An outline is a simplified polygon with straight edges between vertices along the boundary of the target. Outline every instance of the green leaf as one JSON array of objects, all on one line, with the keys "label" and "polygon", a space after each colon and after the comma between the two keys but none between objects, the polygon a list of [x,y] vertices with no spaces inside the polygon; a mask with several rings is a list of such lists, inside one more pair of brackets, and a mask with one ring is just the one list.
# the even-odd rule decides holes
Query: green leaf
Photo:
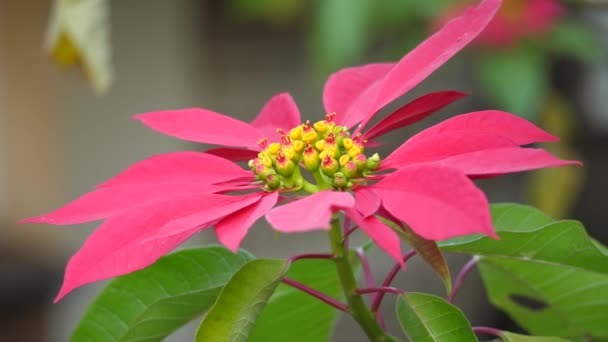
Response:
[{"label": "green leaf", "polygon": [[542,42],[551,51],[558,54],[575,58],[587,62],[600,62],[601,56],[601,43],[598,36],[590,29],[577,21],[571,20],[562,20]]},{"label": "green leaf", "polygon": [[[288,341],[292,342],[329,341],[334,327],[341,313],[334,308],[307,294],[286,285],[281,284],[264,309],[249,337],[249,342],[259,342]],[[331,260],[306,259],[298,261],[292,265],[286,276],[322,292],[327,295],[339,299],[344,299],[335,265]],[[357,258],[353,258],[353,267],[356,273],[360,268]]]},{"label": "green leaf", "polygon": [[548,88],[548,75],[547,64],[539,50],[530,47],[523,46],[518,48],[485,54],[478,62],[478,77],[481,87],[490,101],[497,107],[516,114],[531,121],[537,121],[540,115],[541,105]]},{"label": "green leaf", "polygon": [[161,258],[154,264],[140,271],[120,277],[110,282],[88,309],[76,328],[72,336],[71,341],[160,341],[184,324],[201,314],[211,306],[225,284],[245,263],[254,257],[242,250],[236,254],[222,247],[216,246],[207,247],[183,250]]},{"label": "green leaf", "polygon": [[501,337],[503,342],[567,342],[570,340],[563,339],[558,337],[542,336],[532,336],[517,334],[505,331],[501,333]]},{"label": "green leaf", "polygon": [[[494,224],[501,240],[494,240],[484,237],[462,242],[447,241],[442,243],[442,249],[450,251],[480,255],[479,268],[491,302],[508,313],[514,320],[531,333],[541,335],[551,335],[570,338],[586,336],[601,338],[608,338],[608,302],[605,297],[608,292],[608,255],[604,247],[599,245],[587,235],[581,223],[574,221],[556,221],[542,225],[544,220],[535,209],[528,208],[529,215],[521,215],[526,211],[526,207],[512,205],[499,207],[499,216],[494,216]],[[513,216],[507,215],[511,211]]]},{"label": "green leaf", "polygon": [[245,264],[232,278],[226,285],[220,294],[216,302],[202,320],[197,331],[195,340],[199,342],[212,341],[220,342],[225,341],[247,341],[249,333],[255,324],[258,317],[284,276],[288,269],[288,263],[284,260],[257,259]]},{"label": "green leaf", "polygon": [[470,324],[462,312],[456,307],[439,297],[430,294],[409,292],[398,297],[396,309],[399,322],[404,332],[412,342],[427,341],[448,341],[452,342],[467,341],[478,341],[472,329]]}]

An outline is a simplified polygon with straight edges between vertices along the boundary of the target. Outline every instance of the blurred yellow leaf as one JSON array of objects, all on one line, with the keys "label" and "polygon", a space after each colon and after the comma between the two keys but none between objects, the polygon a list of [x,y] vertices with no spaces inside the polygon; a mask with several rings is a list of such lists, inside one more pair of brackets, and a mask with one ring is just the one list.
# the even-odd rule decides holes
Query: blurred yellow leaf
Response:
[{"label": "blurred yellow leaf", "polygon": [[59,65],[66,67],[79,66],[95,90],[100,95],[109,89],[113,79],[113,69],[111,59],[110,29],[109,14],[109,0],[56,0],[52,11],[45,44],[45,48]]},{"label": "blurred yellow leaf", "polygon": [[[527,181],[527,187],[530,203],[545,213],[557,219],[567,217],[577,199],[582,187],[584,179],[584,168],[569,166],[568,167],[550,168],[538,170],[530,174]],[[575,129],[574,113],[569,105],[560,97],[554,95],[549,97],[545,104],[541,124],[544,129],[560,137],[560,141],[549,144],[544,147],[551,153],[563,159],[580,160],[580,156],[569,144]]]}]

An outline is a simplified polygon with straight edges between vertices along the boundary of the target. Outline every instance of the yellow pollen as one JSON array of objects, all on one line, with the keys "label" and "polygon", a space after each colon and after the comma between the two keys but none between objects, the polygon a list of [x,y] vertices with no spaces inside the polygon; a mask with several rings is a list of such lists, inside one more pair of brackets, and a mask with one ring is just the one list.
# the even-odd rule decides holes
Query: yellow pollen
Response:
[{"label": "yellow pollen", "polygon": [[320,151],[324,150],[325,146],[325,140],[320,140],[315,143],[315,148]]},{"label": "yellow pollen", "polygon": [[343,145],[346,150],[350,150],[352,148],[353,144],[353,140],[350,138],[344,138],[343,141]]},{"label": "yellow pollen", "polygon": [[350,160],[350,156],[346,155],[342,155],[339,160],[339,164],[342,166],[345,166]]},{"label": "yellow pollen", "polygon": [[358,155],[362,153],[362,149],[361,148],[357,146],[354,146],[348,150],[348,154],[351,158],[355,158]]},{"label": "yellow pollen", "polygon": [[263,155],[261,158],[263,165],[267,167],[271,167],[273,162],[272,163],[272,159],[267,155]]},{"label": "yellow pollen", "polygon": [[323,132],[327,131],[328,127],[327,123],[324,121],[317,121],[314,125],[315,130],[320,133],[325,133]]},{"label": "yellow pollen", "polygon": [[303,129],[302,126],[298,126],[294,128],[290,131],[290,138],[293,140],[299,139],[302,134]]},{"label": "yellow pollen", "polygon": [[289,159],[293,159],[295,156],[295,152],[293,147],[291,146],[287,146],[283,147],[282,151],[287,158]]},{"label": "yellow pollen", "polygon": [[313,130],[310,131],[306,133],[302,136],[302,140],[309,143],[313,141],[317,138],[317,133]]},{"label": "yellow pollen", "polygon": [[293,148],[295,152],[300,152],[304,147],[304,142],[297,140],[292,143]]},{"label": "yellow pollen", "polygon": [[281,144],[276,142],[270,144],[267,150],[267,152],[273,155],[275,155],[281,148]]}]

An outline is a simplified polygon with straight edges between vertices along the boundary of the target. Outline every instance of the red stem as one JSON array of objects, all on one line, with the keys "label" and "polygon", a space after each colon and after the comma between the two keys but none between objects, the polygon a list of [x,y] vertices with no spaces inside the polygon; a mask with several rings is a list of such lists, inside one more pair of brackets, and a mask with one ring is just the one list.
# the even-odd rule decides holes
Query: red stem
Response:
[{"label": "red stem", "polygon": [[[396,263],[386,277],[382,284],[382,287],[389,287],[395,277],[401,268],[401,265],[398,263]],[[383,292],[378,292],[374,299],[371,307],[371,311],[377,314],[385,293]],[[402,257],[405,264],[410,258],[416,254],[416,250],[410,250]]]},{"label": "red stem", "polygon": [[372,272],[371,269],[368,259],[362,247],[357,247],[355,250],[360,260],[367,286],[370,287],[374,287],[375,285]]},{"label": "red stem", "polygon": [[498,337],[502,337],[502,331],[498,329],[490,327],[473,327],[473,332],[477,334],[483,334],[492,335]]},{"label": "red stem", "polygon": [[335,255],[326,253],[324,254],[316,253],[312,253],[310,254],[301,254],[292,256],[286,260],[290,264],[298,260],[305,259],[333,259]]},{"label": "red stem", "polygon": [[[367,287],[372,288],[375,286],[375,283],[369,262],[366,256],[365,252],[362,247],[357,247],[355,250],[361,262],[362,267]],[[381,314],[376,314],[376,318],[381,327],[385,330],[385,326],[383,318]]]},{"label": "red stem", "polygon": [[447,299],[448,302],[453,303],[455,297],[461,287],[464,280],[477,263],[479,260],[479,256],[475,256],[469,260],[462,268],[458,274],[454,283],[452,290]]},{"label": "red stem", "polygon": [[358,229],[358,226],[353,226],[353,227],[345,231],[344,236],[345,239],[347,239],[352,233]]},{"label": "red stem", "polygon": [[389,293],[393,293],[398,294],[400,295],[405,293],[401,290],[397,288],[393,287],[373,287],[371,288],[363,288],[357,289],[354,291],[358,294],[363,294],[382,293],[382,294]]},{"label": "red stem", "polygon": [[348,308],[346,304],[340,302],[335,299],[330,297],[323,293],[307,286],[292,279],[285,277],[282,280],[283,283],[301,291],[312,296],[337,309],[343,312],[347,312]]}]

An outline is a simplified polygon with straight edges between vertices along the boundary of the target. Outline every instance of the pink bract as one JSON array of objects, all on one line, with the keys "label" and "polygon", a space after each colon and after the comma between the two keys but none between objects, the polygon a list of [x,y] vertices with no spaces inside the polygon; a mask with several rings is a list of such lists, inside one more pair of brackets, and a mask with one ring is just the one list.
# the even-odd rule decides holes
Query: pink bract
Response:
[{"label": "pink bract", "polygon": [[[535,142],[552,141],[557,139],[521,118],[499,111],[484,111],[460,115],[413,136],[385,159],[367,159],[361,154],[366,139],[378,138],[386,133],[422,119],[466,95],[455,91],[437,92],[420,97],[391,113],[367,130],[367,123],[384,107],[414,87],[476,37],[490,21],[500,6],[501,0],[484,0],[475,8],[468,9],[396,63],[372,64],[340,70],[329,77],[322,98],[328,114],[326,121],[302,125],[298,109],[290,95],[282,93],[270,99],[250,124],[213,111],[199,108],[145,113],[134,117],[152,129],[182,139],[222,146],[209,153],[177,152],[155,156],[137,163],[82,197],[53,212],[22,221],[63,225],[99,220],[105,220],[69,261],[57,301],[75,288],[91,282],[132,272],[149,265],[197,232],[214,228],[219,241],[235,252],[252,225],[264,215],[276,230],[288,233],[327,229],[335,214],[341,211],[391,257],[402,263],[400,239],[379,217],[397,220],[410,226],[412,230],[424,238],[438,240],[475,233],[496,237],[490,220],[488,203],[484,195],[472,182],[470,178],[576,163],[557,159],[542,150],[521,147]],[[272,165],[278,172],[291,173],[304,166],[302,145],[312,154],[317,130],[324,133],[327,127],[339,127],[334,136],[327,135],[327,145],[340,143],[349,154],[340,159],[341,167],[352,174],[360,172],[356,163],[371,172],[377,168],[383,173],[350,179],[333,176],[336,183],[322,189],[302,188],[302,183],[277,186],[278,174],[257,174],[257,167],[265,170]],[[332,174],[337,162],[326,154],[322,159],[322,167]],[[230,160],[252,159],[249,170],[245,170]],[[352,140],[341,133],[356,126]],[[302,189],[310,193],[303,197]]]}]

